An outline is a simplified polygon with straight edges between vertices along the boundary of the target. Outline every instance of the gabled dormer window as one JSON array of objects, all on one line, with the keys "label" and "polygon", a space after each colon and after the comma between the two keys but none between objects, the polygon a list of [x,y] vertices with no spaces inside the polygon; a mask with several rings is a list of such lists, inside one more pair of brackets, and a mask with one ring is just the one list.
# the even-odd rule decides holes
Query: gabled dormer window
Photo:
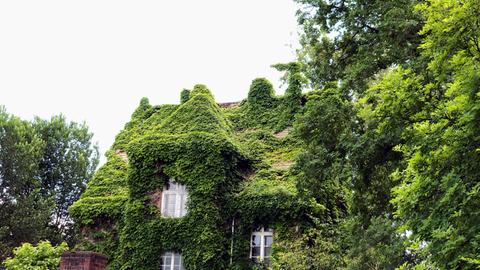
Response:
[{"label": "gabled dormer window", "polygon": [[180,184],[174,181],[175,180],[170,180],[168,184],[164,188],[162,194],[162,206],[161,213],[163,217],[167,217],[176,218],[185,216],[187,212],[186,204],[188,197],[188,192],[185,185]]},{"label": "gabled dormer window", "polygon": [[270,265],[270,257],[273,241],[273,230],[271,229],[261,227],[253,232],[251,236],[251,245],[250,258],[254,261],[258,263],[262,263],[266,265]]}]

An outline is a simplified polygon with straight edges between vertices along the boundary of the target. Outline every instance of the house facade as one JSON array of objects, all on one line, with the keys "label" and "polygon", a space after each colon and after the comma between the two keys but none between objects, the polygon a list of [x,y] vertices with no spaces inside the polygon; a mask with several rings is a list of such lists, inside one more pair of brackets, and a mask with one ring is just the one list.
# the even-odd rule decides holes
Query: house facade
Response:
[{"label": "house facade", "polygon": [[305,211],[297,195],[294,182],[289,176],[289,168],[299,149],[290,137],[288,125],[278,125],[278,113],[282,105],[282,98],[272,96],[271,83],[259,78],[250,94],[259,92],[258,85],[264,87],[264,99],[256,105],[250,98],[242,102],[219,106],[208,89],[202,85],[197,85],[179,105],[152,106],[144,98],[107,154],[107,161],[99,170],[80,199],[71,207],[70,212],[80,226],[84,239],[77,249],[95,251],[108,256],[108,269],[189,269],[255,269],[268,268],[275,250],[275,241],[281,241],[283,234],[298,228]]}]

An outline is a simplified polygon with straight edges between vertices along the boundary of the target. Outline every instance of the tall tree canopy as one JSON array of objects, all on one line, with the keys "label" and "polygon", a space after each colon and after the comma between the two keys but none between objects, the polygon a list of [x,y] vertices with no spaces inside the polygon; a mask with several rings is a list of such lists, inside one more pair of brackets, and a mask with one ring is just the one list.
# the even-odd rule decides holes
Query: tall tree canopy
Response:
[{"label": "tall tree canopy", "polygon": [[[308,182],[303,178],[298,178],[314,195],[330,177],[325,175],[332,170],[349,172],[350,180],[344,183],[352,193],[348,198],[348,214],[337,228],[344,236],[335,240],[344,249],[343,264],[346,269],[386,269],[405,268],[476,269],[479,263],[479,168],[479,126],[480,90],[479,69],[480,49],[480,5],[478,1],[430,0],[345,1],[297,0],[303,6],[299,13],[299,21],[304,30],[299,58],[305,63],[305,70],[313,87],[321,90],[332,81],[340,87],[352,112],[347,122],[351,136],[338,138],[334,156],[341,158],[337,165],[325,163],[328,156],[312,156],[311,164],[327,164],[320,173],[312,174]],[[324,137],[336,134],[336,130],[309,123],[307,117],[303,124],[304,134],[324,133]],[[320,108],[311,113],[318,124],[329,114],[329,108],[319,106],[323,102],[320,98],[319,104],[310,108]],[[309,144],[305,153],[315,152],[318,146]],[[336,190],[330,187],[326,194]]]},{"label": "tall tree canopy", "polygon": [[417,34],[422,26],[422,19],[420,15],[414,12],[413,7],[422,0],[295,0],[303,6],[298,13],[299,22],[304,32],[301,39],[302,48],[300,52],[301,59],[307,64],[307,75],[316,89],[329,82],[339,80],[348,88],[358,91],[363,91],[372,75],[394,64],[401,64],[408,63],[419,56],[418,46],[422,38]]},{"label": "tall tree canopy", "polygon": [[[61,236],[59,239],[51,239],[58,243],[63,240],[72,241],[68,237],[72,237],[73,229],[72,223],[68,213],[68,207],[74,202],[79,199],[80,195],[84,190],[87,182],[93,175],[98,163],[98,152],[96,146],[92,145],[92,135],[85,124],[78,124],[74,122],[67,122],[63,116],[55,116],[48,120],[44,120],[37,117],[32,124],[35,131],[44,143],[42,156],[39,162],[38,178],[41,179],[41,190],[44,197],[53,199],[55,203],[50,223],[50,227],[53,231],[50,237]],[[63,239],[65,235],[68,239]]]},{"label": "tall tree canopy", "polygon": [[3,107],[0,110],[0,217],[0,260],[11,254],[13,248],[24,242],[36,242],[42,239],[47,239],[58,243],[64,240],[73,241],[72,225],[67,212],[68,206],[78,199],[98,163],[98,151],[91,141],[92,135],[86,126],[67,122],[63,116],[56,116],[49,120],[36,119],[32,122],[24,121],[7,113]]},{"label": "tall tree canopy", "polygon": [[41,195],[41,182],[38,178],[38,174],[39,166],[38,162],[42,156],[42,151],[45,144],[34,131],[30,124],[6,113],[4,108],[0,108],[0,225],[0,259],[2,260],[11,252],[13,248],[23,242],[36,241],[46,236],[45,228],[49,221],[49,212],[52,207],[52,202]]},{"label": "tall tree canopy", "polygon": [[[460,1],[434,0],[419,6],[418,10],[428,18],[422,32],[428,35],[422,45],[424,55],[429,59],[429,71],[433,74],[434,78],[429,85],[425,85],[420,93],[428,96],[435,95],[436,99],[429,102],[427,117],[418,121],[411,127],[413,138],[400,148],[408,160],[408,167],[397,175],[403,183],[395,189],[398,216],[404,219],[408,228],[412,230],[415,238],[426,243],[426,250],[441,269],[478,269],[480,246],[480,173],[478,166],[480,162],[480,43],[480,3],[474,0]],[[397,89],[401,92],[407,94],[414,89]]]}]

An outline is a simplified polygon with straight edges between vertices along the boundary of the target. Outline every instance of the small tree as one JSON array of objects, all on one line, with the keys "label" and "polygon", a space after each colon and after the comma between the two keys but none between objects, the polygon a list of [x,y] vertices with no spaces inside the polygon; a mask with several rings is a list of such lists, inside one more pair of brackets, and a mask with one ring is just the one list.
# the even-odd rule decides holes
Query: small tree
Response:
[{"label": "small tree", "polygon": [[8,258],[4,263],[6,270],[53,270],[59,268],[60,258],[62,253],[68,250],[68,245],[64,242],[57,246],[52,246],[49,241],[40,241],[37,246],[33,246],[29,243],[24,243],[19,247],[15,248],[13,252],[14,254],[13,258]]}]

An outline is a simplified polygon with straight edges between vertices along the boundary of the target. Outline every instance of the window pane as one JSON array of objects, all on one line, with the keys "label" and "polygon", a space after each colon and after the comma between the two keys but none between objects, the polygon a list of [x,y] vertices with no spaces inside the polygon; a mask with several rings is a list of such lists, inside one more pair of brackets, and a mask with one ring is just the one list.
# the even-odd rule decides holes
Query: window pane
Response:
[{"label": "window pane", "polygon": [[167,217],[174,217],[175,215],[176,199],[176,195],[174,194],[166,194],[165,197],[165,211],[164,215]]},{"label": "window pane", "polygon": [[271,236],[265,236],[264,241],[264,245],[267,247],[271,247],[273,242],[273,237]]},{"label": "window pane", "polygon": [[258,257],[262,254],[260,252],[261,248],[259,247],[252,247],[252,258]]},{"label": "window pane", "polygon": [[185,215],[187,211],[186,206],[187,196],[188,195],[185,194],[181,195],[180,210],[180,217],[184,216]]},{"label": "window pane", "polygon": [[259,235],[253,234],[251,240],[251,258],[255,261],[261,261],[261,236]]},{"label": "window pane", "polygon": [[164,190],[162,204],[162,215],[165,217],[180,217],[184,216],[187,212],[186,203],[188,197],[188,193],[185,185],[179,184],[171,180],[168,185],[164,187]]},{"label": "window pane", "polygon": [[162,207],[163,211],[163,215],[166,216],[167,216],[168,212],[169,204],[171,204],[171,196],[168,194],[166,194],[164,193],[162,204],[164,205]]},{"label": "window pane", "polygon": [[166,253],[162,258],[162,270],[169,270],[171,269],[172,259],[172,254],[170,253]]},{"label": "window pane", "polygon": [[184,270],[182,257],[180,253],[178,253],[166,252],[162,257],[161,269],[164,270]]},{"label": "window pane", "polygon": [[264,250],[264,257],[270,257],[271,251],[272,248],[270,247],[265,247]]},{"label": "window pane", "polygon": [[252,247],[255,246],[260,246],[261,244],[261,239],[259,235],[252,235],[252,239],[251,243]]},{"label": "window pane", "polygon": [[180,256],[177,252],[174,256],[174,264],[175,266],[179,266],[181,263],[181,254]]}]

